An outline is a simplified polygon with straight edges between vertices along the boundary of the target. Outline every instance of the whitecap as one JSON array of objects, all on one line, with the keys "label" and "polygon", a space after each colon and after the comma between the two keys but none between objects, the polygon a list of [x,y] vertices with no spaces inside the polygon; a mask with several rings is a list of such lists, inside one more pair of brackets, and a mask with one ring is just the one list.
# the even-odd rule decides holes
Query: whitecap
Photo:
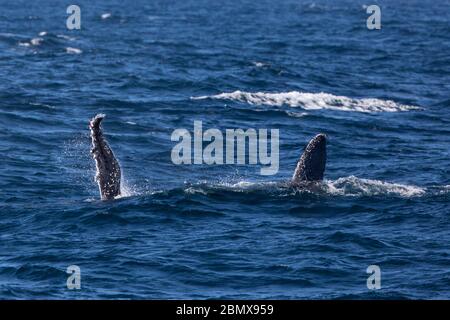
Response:
[{"label": "whitecap", "polygon": [[63,39],[71,41],[75,40],[75,39],[74,37],[66,36],[68,35],[58,34],[57,37]]},{"label": "whitecap", "polygon": [[103,20],[107,19],[111,17],[111,13],[103,13],[101,16],[101,17]]},{"label": "whitecap", "polygon": [[77,48],[69,47],[66,48],[66,53],[71,54],[81,54],[82,52],[83,51]]},{"label": "whitecap", "polygon": [[223,182],[222,185],[223,186],[228,187],[232,189],[248,189],[253,188],[257,186],[262,183],[258,183],[249,181],[241,180],[243,181],[240,181],[232,183]]},{"label": "whitecap", "polygon": [[31,41],[31,45],[37,46],[41,44],[42,43],[44,39],[39,37],[37,38],[33,38]]},{"label": "whitecap", "polygon": [[299,118],[301,118],[309,114],[305,112],[293,112],[289,111],[287,112],[286,112],[289,116]]},{"label": "whitecap", "polygon": [[5,32],[7,33],[3,32],[0,32],[0,36],[2,37],[11,38],[13,38],[21,35],[18,34],[11,33]]},{"label": "whitecap", "polygon": [[43,107],[49,109],[55,109],[55,106],[50,105],[41,103],[30,102],[29,104],[34,106]]},{"label": "whitecap", "polygon": [[385,181],[366,179],[358,178],[354,176],[350,176],[348,177],[340,178],[334,181],[325,181],[324,185],[327,193],[334,195],[347,196],[381,196],[379,195],[406,197],[404,198],[416,197],[424,195],[426,191],[426,189],[416,186],[385,182]]},{"label": "whitecap", "polygon": [[[280,182],[272,181],[256,181],[241,180],[237,181],[222,181],[214,183],[209,182],[205,181],[194,186],[201,189],[204,188],[215,190],[226,190],[234,192],[248,192],[264,190],[266,191],[270,190],[271,191],[276,190],[280,186]],[[192,186],[188,187],[192,189]]]},{"label": "whitecap", "polygon": [[237,101],[247,103],[251,105],[260,105],[279,106],[287,105],[291,107],[300,107],[306,110],[319,110],[324,109],[345,111],[364,112],[368,113],[373,112],[394,112],[407,111],[421,108],[410,105],[405,105],[389,100],[385,100],[373,98],[364,98],[360,99],[343,96],[338,96],[324,92],[316,93],[301,92],[295,91],[276,93],[254,92],[256,93],[237,91],[208,96],[190,97],[194,100],[211,99],[216,99]]},{"label": "whitecap", "polygon": [[189,187],[184,190],[184,192],[187,194],[198,194],[207,195],[207,192],[201,188]]},{"label": "whitecap", "polygon": [[447,186],[440,187],[438,193],[438,194],[443,195],[445,195],[450,194],[450,185],[445,185]]},{"label": "whitecap", "polygon": [[254,65],[259,68],[266,66],[267,65],[261,62],[253,62]]}]

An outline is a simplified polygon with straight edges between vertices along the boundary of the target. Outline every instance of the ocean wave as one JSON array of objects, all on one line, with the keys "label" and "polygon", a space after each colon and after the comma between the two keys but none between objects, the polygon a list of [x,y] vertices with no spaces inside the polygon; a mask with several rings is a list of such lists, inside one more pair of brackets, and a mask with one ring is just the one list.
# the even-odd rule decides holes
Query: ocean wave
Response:
[{"label": "ocean wave", "polygon": [[73,41],[77,38],[71,37],[63,34],[59,34],[55,36],[58,38],[66,40]]},{"label": "ocean wave", "polygon": [[334,181],[325,181],[325,185],[328,193],[335,195],[350,196],[378,196],[382,195],[389,196],[397,196],[407,198],[421,196],[426,193],[426,189],[416,186],[399,184],[376,180],[358,178],[354,176],[350,176],[348,177],[340,178]]},{"label": "ocean wave", "polygon": [[439,188],[438,193],[438,195],[446,195],[450,194],[450,185],[445,185],[447,186],[443,186],[442,188]]},{"label": "ocean wave", "polygon": [[82,52],[82,50],[77,48],[70,47],[66,47],[66,53],[71,54],[81,54]]},{"label": "ocean wave", "polygon": [[30,45],[37,46],[41,45],[44,40],[44,39],[40,37],[36,37],[36,38],[31,39],[30,43],[32,44]]},{"label": "ocean wave", "polygon": [[35,49],[40,48],[40,50],[49,49],[51,50],[57,48],[61,48],[63,45],[66,53],[73,54],[79,54],[83,52],[80,49],[64,45],[66,41],[74,41],[75,38],[60,34],[55,34],[50,32],[44,31],[38,32],[38,36],[31,38],[25,37],[21,37],[17,36],[17,44],[21,47],[31,47]]},{"label": "ocean wave", "polygon": [[26,47],[35,46],[33,47],[41,46],[44,42],[44,38],[40,37],[35,37],[37,38],[32,38],[29,42],[25,41],[20,41],[19,40],[18,45],[22,47]]},{"label": "ocean wave", "polygon": [[111,13],[108,12],[106,13],[101,14],[101,19],[105,20],[111,17]]},{"label": "ocean wave", "polygon": [[277,189],[283,185],[278,182],[254,182],[243,180],[235,182],[228,182],[224,181],[220,182],[209,182],[205,181],[194,184],[189,184],[185,187],[184,192],[188,194],[200,194],[207,195],[214,192],[219,191],[242,192],[248,192],[265,190],[266,191],[273,191]]},{"label": "ocean wave", "polygon": [[396,112],[414,110],[420,109],[420,107],[409,105],[405,105],[389,100],[385,100],[373,98],[367,98],[359,99],[342,96],[338,96],[331,94],[322,92],[318,93],[311,93],[295,91],[276,93],[271,93],[257,92],[253,93],[240,91],[233,92],[207,96],[191,97],[192,100],[215,99],[237,101],[247,103],[253,105],[260,105],[279,106],[287,105],[291,107],[300,107],[306,110],[318,110],[325,109],[345,111],[364,112],[368,113],[375,112]]},{"label": "ocean wave", "polygon": [[187,185],[183,192],[190,194],[200,194],[207,195],[210,193],[214,193],[220,190],[232,192],[257,193],[263,192],[275,195],[278,194],[283,197],[288,196],[296,196],[304,194],[314,194],[318,196],[370,197],[371,196],[382,196],[408,198],[422,196],[426,193],[426,189],[416,186],[393,183],[377,180],[365,179],[352,176],[340,178],[336,180],[326,180],[321,183],[311,183],[302,187],[291,187],[288,181],[280,182],[273,181],[265,182],[255,182],[247,181],[210,183],[204,182]]}]

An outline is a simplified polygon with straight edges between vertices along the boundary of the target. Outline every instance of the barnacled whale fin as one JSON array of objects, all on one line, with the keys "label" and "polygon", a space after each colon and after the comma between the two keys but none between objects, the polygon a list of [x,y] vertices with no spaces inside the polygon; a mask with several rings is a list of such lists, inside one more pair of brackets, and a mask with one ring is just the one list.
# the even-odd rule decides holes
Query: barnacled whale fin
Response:
[{"label": "barnacled whale fin", "polygon": [[101,122],[106,116],[105,114],[101,113],[99,114],[98,114],[93,118],[92,119],[89,124],[91,130],[92,129],[98,129]]},{"label": "barnacled whale fin", "polygon": [[326,159],[327,155],[326,150],[327,137],[324,133],[320,133],[315,136],[308,144],[305,149],[300,159],[297,164],[292,180],[292,183],[297,184],[304,182],[315,181],[319,181],[323,180],[324,173],[326,164]]},{"label": "barnacled whale fin", "polygon": [[100,125],[106,114],[98,114],[89,122],[89,126],[91,133],[92,146],[91,153],[96,165],[96,171],[95,180],[98,184],[101,197],[102,200],[108,200],[113,199],[121,194],[121,169],[119,164],[107,142],[103,135]]}]

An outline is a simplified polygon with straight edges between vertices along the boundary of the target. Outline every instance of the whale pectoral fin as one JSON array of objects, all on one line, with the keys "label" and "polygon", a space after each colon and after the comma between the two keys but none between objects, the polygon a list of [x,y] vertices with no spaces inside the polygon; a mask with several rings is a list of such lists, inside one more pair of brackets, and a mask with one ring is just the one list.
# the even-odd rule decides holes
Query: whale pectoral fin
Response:
[{"label": "whale pectoral fin", "polygon": [[99,128],[100,124],[101,121],[105,118],[105,114],[97,114],[94,118],[93,117],[89,123],[89,127],[94,130]]},{"label": "whale pectoral fin", "polygon": [[296,184],[306,181],[319,181],[323,180],[326,162],[326,141],[327,139],[325,134],[318,134],[312,139],[305,148],[303,153],[298,163],[295,171],[293,177],[292,182]]},{"label": "whale pectoral fin", "polygon": [[120,194],[120,167],[118,162],[103,135],[100,124],[105,115],[103,114],[98,114],[88,123],[91,130],[91,139],[92,143],[91,154],[96,164],[96,174],[94,180],[98,183],[101,199],[104,200],[115,199],[113,198]]}]

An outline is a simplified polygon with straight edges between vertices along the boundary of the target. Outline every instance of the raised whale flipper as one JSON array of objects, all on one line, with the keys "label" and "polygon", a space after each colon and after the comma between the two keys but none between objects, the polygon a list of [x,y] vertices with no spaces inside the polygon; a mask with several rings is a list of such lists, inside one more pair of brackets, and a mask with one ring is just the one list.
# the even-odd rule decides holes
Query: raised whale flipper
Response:
[{"label": "raised whale flipper", "polygon": [[304,151],[298,163],[296,168],[292,179],[292,183],[296,185],[300,184],[303,182],[319,181],[323,180],[324,173],[326,164],[326,142],[327,138],[325,134],[318,134],[310,141]]},{"label": "raised whale flipper", "polygon": [[105,116],[104,114],[98,114],[89,122],[89,126],[91,133],[92,146],[91,153],[96,164],[96,174],[95,179],[98,183],[101,197],[102,200],[108,200],[113,199],[120,194],[121,176],[121,170],[119,164],[105,139],[100,125]]}]

